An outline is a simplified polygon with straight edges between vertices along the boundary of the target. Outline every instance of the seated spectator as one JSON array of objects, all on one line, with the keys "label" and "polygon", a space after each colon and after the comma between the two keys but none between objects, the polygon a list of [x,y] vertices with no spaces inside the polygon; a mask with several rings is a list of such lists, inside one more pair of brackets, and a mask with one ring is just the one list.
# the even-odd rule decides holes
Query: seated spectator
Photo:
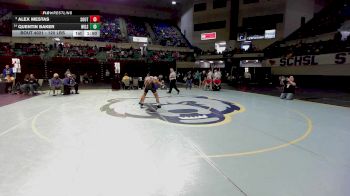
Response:
[{"label": "seated spectator", "polygon": [[122,79],[122,83],[124,88],[127,87],[131,86],[130,85],[130,78],[126,72],[124,76]]},{"label": "seated spectator", "polygon": [[27,94],[29,90],[29,80],[30,78],[29,74],[26,74],[21,85],[20,86],[20,91],[23,93]]},{"label": "seated spectator", "polygon": [[84,72],[83,79],[83,83],[87,84],[88,82],[89,84],[89,77],[87,71],[85,74]]},{"label": "seated spectator", "polygon": [[34,92],[38,89],[39,85],[38,81],[35,77],[34,74],[30,74],[29,79],[29,95],[32,95],[36,93]]},{"label": "seated spectator", "polygon": [[52,80],[51,78],[51,82],[50,86],[53,91],[53,96],[57,96],[56,95],[55,91],[57,90],[61,90],[62,92],[62,80],[60,79],[58,74],[56,72],[53,76]]},{"label": "seated spectator", "polygon": [[69,95],[71,92],[70,93],[71,87],[74,87],[75,90],[75,94],[79,94],[78,92],[79,84],[75,81],[74,77],[76,76],[73,74],[66,74],[68,75],[64,78],[63,83],[64,87],[64,91],[63,95]]},{"label": "seated spectator", "polygon": [[14,73],[12,67],[11,69],[9,65],[5,65],[5,69],[3,71],[3,76],[5,79],[6,80],[5,93],[9,93],[10,92],[9,89],[10,88],[12,92],[12,89],[15,83]]},{"label": "seated spectator", "polygon": [[284,85],[283,92],[281,94],[280,98],[283,99],[292,100],[294,97],[295,92],[296,84],[294,81],[294,77],[293,76],[289,76],[288,78],[283,81]]},{"label": "seated spectator", "polygon": [[222,83],[221,79],[222,75],[221,77],[221,71],[215,70],[214,69],[213,80],[214,87],[213,85],[213,90],[220,90],[221,88],[221,81]]}]

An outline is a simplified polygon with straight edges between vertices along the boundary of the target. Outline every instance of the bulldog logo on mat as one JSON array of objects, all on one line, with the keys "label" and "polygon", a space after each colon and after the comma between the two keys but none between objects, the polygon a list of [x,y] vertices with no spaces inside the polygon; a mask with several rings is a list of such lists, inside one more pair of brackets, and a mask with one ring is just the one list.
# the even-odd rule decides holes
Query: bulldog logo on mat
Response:
[{"label": "bulldog logo on mat", "polygon": [[109,103],[101,107],[101,111],[105,112],[109,115],[117,117],[126,118],[153,119],[158,119],[166,122],[187,125],[204,125],[220,123],[230,119],[229,115],[243,110],[241,107],[233,103],[216,99],[212,99],[207,97],[168,97],[161,99],[161,109],[157,110],[153,104],[145,104],[143,109],[140,109],[138,103],[138,99],[132,99],[120,98],[109,100]]}]

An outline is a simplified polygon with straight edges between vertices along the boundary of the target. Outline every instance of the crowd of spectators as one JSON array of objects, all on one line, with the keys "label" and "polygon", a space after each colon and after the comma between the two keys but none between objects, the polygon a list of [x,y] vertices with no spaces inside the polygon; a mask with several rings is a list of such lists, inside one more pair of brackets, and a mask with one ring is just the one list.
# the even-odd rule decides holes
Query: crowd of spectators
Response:
[{"label": "crowd of spectators", "polygon": [[150,35],[146,28],[146,27],[144,22],[139,20],[128,18],[126,18],[126,20],[128,36],[146,37],[150,37]]},{"label": "crowd of spectators", "polygon": [[141,49],[137,49],[130,47],[132,48],[127,49],[123,49],[113,46],[114,47],[107,46],[107,47],[102,50],[105,50],[107,54],[107,58],[110,59],[128,59],[141,60],[143,56],[141,53]]},{"label": "crowd of spectators", "polygon": [[40,55],[44,53],[49,51],[49,48],[43,44],[39,44],[23,43],[16,43],[14,44],[16,45],[12,46],[8,43],[0,43],[0,56],[13,56],[17,55],[18,56],[33,56]]},{"label": "crowd of spectators", "polygon": [[350,19],[350,4],[346,3],[343,1],[334,1],[323,10],[315,15],[315,17],[308,22],[281,42],[277,42],[264,50],[265,52],[265,57],[269,58],[278,57],[286,57],[306,55],[313,55],[329,53],[341,52],[345,52],[349,51],[350,43],[350,37],[343,39],[342,40],[342,36],[338,31],[335,35],[333,39],[322,41],[311,42],[306,43],[301,41],[299,43],[291,45],[285,43],[294,40],[298,40],[308,38],[323,34],[335,32],[339,30],[344,25],[346,21]]},{"label": "crowd of spectators", "polygon": [[14,51],[9,43],[0,43],[0,56],[10,56],[14,55]]},{"label": "crowd of spectators", "polygon": [[331,5],[326,7],[325,9],[320,12],[316,14],[314,18],[292,34],[286,39],[288,40],[292,40],[305,38],[323,34],[333,32],[339,29],[339,28],[343,22],[349,19],[349,11],[350,5],[340,0],[341,1],[333,1]]},{"label": "crowd of spectators", "polygon": [[153,62],[164,61],[175,61],[173,60],[182,61],[192,61],[194,60],[193,53],[180,52],[174,51],[163,51],[145,50],[141,51],[141,49],[130,48],[128,49],[122,49],[114,46],[112,47],[107,47],[103,49],[107,54],[107,58],[112,59],[123,59],[144,60],[148,60]]},{"label": "crowd of spectators", "polygon": [[58,56],[67,57],[83,57],[87,58],[95,56],[98,52],[99,50],[97,46],[91,47],[93,46],[85,45],[86,46],[80,45],[62,44],[60,44],[57,46]]},{"label": "crowd of spectators", "polygon": [[114,42],[120,42],[125,41],[125,38],[123,38],[120,28],[120,18],[115,16],[114,16],[104,15],[101,20],[103,21],[101,25],[101,30],[100,28],[101,36],[102,37],[98,38],[99,41]]},{"label": "crowd of spectators", "polygon": [[106,59],[143,60],[155,62],[162,61],[166,61],[170,62],[175,60],[178,61],[194,61],[194,53],[190,52],[166,51],[158,51],[145,49],[141,50],[140,48],[119,48],[110,44],[107,44],[106,47],[101,47],[85,45],[73,45],[68,43],[66,44],[56,44],[47,46],[44,44],[18,43],[16,43],[13,48],[9,43],[0,43],[0,56],[40,56],[47,53],[52,50],[56,50],[57,52],[56,57],[81,58],[95,58],[98,53],[101,52],[106,53]]},{"label": "crowd of spectators", "polygon": [[5,16],[10,13],[10,9],[9,9],[5,7],[1,6],[0,9],[0,35],[11,35],[11,28],[12,30],[11,23],[12,25],[11,20],[9,17]]},{"label": "crowd of spectators", "polygon": [[[150,33],[147,29],[144,20],[133,18],[124,17],[126,24],[126,35],[122,34],[120,22],[122,18],[118,16],[114,15],[107,14],[103,14],[101,17],[101,26],[100,33],[101,33],[99,38],[75,38],[92,41],[115,42],[113,43],[122,42],[128,42],[128,36],[150,37]],[[156,36],[157,42],[164,46],[188,47],[188,43],[180,32],[176,27],[164,22],[155,22],[151,25]],[[2,17],[8,14],[12,10],[5,8],[0,8],[0,35],[4,35],[8,36],[11,35],[11,31],[12,27],[11,18],[7,17]]]},{"label": "crowd of spectators", "polygon": [[152,23],[152,25],[151,26],[158,40],[160,45],[165,46],[188,47],[188,45],[186,41],[178,29],[177,29],[173,26],[169,24],[163,23],[159,22],[161,23]]},{"label": "crowd of spectators", "polygon": [[15,43],[15,46],[14,51],[16,55],[21,56],[33,56],[40,55],[44,53],[49,51],[49,48],[44,44],[40,44],[22,43]]},{"label": "crowd of spectators", "polygon": [[350,35],[347,39],[343,40],[342,41],[341,35],[340,33],[336,33],[333,39],[325,41],[319,41],[311,43],[307,43],[299,42],[299,43],[287,46],[283,44],[277,44],[272,47],[265,49],[265,57],[269,58],[276,57],[289,57],[293,56],[312,55],[341,52],[346,52],[350,51]]},{"label": "crowd of spectators", "polygon": [[251,45],[248,50],[245,50],[241,48],[235,47],[236,48],[228,47],[224,50],[225,51],[220,52],[216,50],[200,50],[200,49],[195,52],[197,56],[206,55],[222,55],[225,57],[231,57],[235,54],[255,53],[260,53],[264,52],[253,45]]},{"label": "crowd of spectators", "polygon": [[12,28],[11,23],[12,25],[11,19],[0,19],[0,36],[11,35],[11,30]]}]

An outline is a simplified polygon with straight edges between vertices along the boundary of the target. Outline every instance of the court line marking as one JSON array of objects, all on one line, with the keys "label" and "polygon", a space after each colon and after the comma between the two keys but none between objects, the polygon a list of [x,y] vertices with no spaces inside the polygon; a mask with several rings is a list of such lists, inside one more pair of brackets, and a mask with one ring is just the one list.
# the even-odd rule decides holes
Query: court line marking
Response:
[{"label": "court line marking", "polygon": [[36,126],[36,122],[39,116],[43,115],[42,114],[47,112],[53,108],[51,107],[47,109],[38,113],[39,114],[35,115],[31,123],[31,128],[33,133],[39,137],[41,139],[49,143],[51,143],[51,140],[50,139],[39,132]]},{"label": "court line marking", "polygon": [[275,146],[264,148],[259,149],[250,151],[234,153],[228,153],[213,155],[206,155],[206,157],[211,158],[223,158],[232,157],[247,156],[274,151],[279,150],[283,148],[285,148],[289,146],[294,145],[304,140],[312,133],[313,129],[313,123],[311,119],[308,116],[301,112],[297,110],[290,110],[296,113],[303,118],[304,118],[307,123],[307,129],[302,136],[299,137],[293,140],[283,144]]},{"label": "court line marking", "polygon": [[[40,112],[36,115],[34,117],[31,123],[31,128],[33,133],[41,139],[47,142],[48,143],[52,144],[52,141],[46,136],[42,134],[41,133],[36,126],[38,117],[40,117],[42,114],[47,112],[53,108],[54,106],[51,107],[45,110]],[[66,105],[67,105],[72,102],[73,101],[61,104],[61,106]]]},{"label": "court line marking", "polygon": [[[25,123],[29,120],[34,118],[36,116],[31,116],[33,117],[30,117],[15,125],[0,133],[0,137],[1,137],[7,134],[8,133],[13,131],[18,127]],[[46,110],[44,110],[38,113],[39,114],[44,111]]]},{"label": "court line marking", "polygon": [[[248,196],[248,194],[242,189],[227,175],[216,165],[214,161],[213,161],[203,152],[199,146],[195,144],[192,140],[188,139],[187,137],[183,135],[181,131],[177,131],[177,134],[181,136],[200,156],[198,156],[204,160],[204,161],[208,163],[211,168],[212,168],[219,174],[229,182],[235,189],[233,190],[237,191],[237,190],[245,196]],[[166,121],[167,121],[167,119],[163,119]]]},{"label": "court line marking", "polygon": [[11,127],[4,131],[0,133],[0,137],[4,136],[5,135],[10,132],[14,131],[15,129],[23,124],[29,120],[33,118],[34,117],[30,117],[24,120],[18,124]]},{"label": "court line marking", "polygon": [[227,175],[211,160],[209,156],[204,153],[200,148],[199,146],[198,146],[193,142],[186,137],[180,132],[178,132],[187,142],[187,143],[191,145],[191,146],[200,156],[202,158],[217,172],[225,178],[229,183],[245,196],[248,196],[248,194],[241,188]]}]

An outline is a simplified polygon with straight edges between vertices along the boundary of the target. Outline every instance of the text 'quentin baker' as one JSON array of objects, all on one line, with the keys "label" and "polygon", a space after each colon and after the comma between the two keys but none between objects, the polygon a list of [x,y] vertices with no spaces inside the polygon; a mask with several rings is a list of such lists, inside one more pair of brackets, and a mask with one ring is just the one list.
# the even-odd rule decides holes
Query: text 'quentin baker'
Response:
[{"label": "text 'quentin baker'", "polygon": [[55,29],[55,25],[17,25],[17,28],[20,29]]}]

